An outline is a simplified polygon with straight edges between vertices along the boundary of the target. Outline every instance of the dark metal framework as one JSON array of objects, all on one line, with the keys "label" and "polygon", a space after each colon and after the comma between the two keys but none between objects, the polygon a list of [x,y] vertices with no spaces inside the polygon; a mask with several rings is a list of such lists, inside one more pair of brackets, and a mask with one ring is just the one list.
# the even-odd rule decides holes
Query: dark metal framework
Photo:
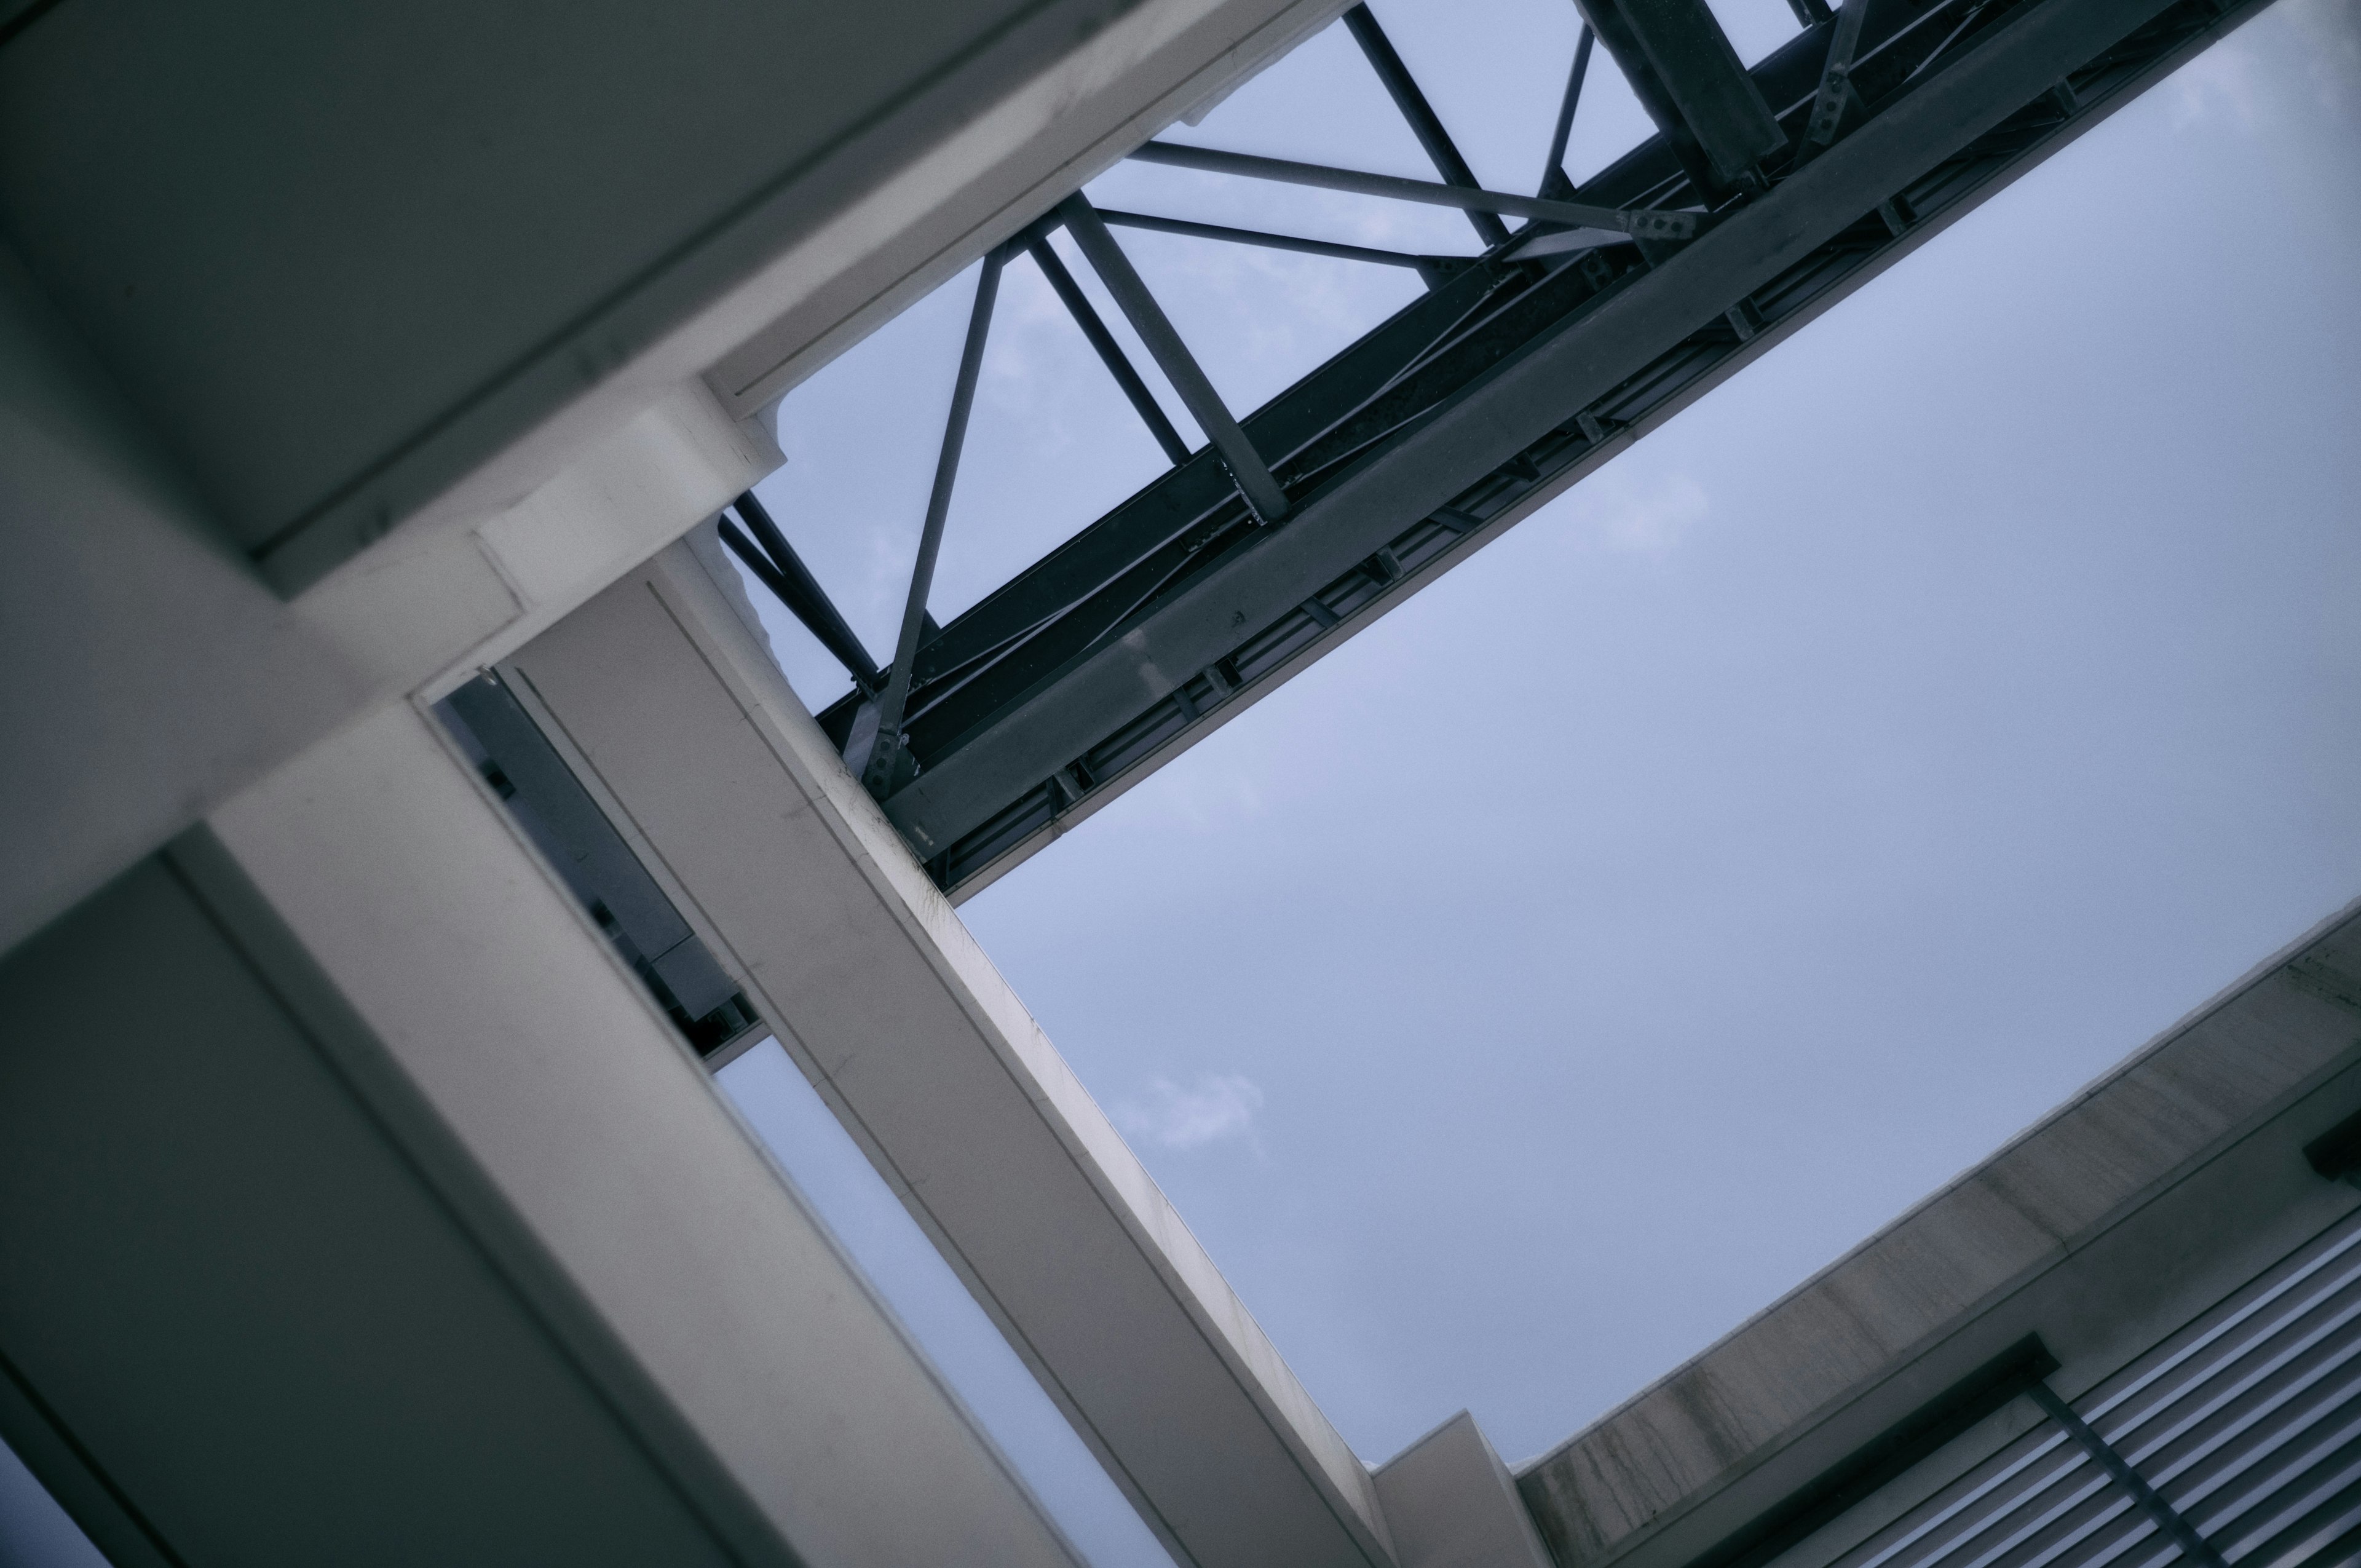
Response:
[{"label": "dark metal framework", "polygon": [[688,1043],[715,1068],[752,1041],[761,1021],[751,1004],[503,677],[489,672],[478,674],[434,707],[437,718],[601,931]]},{"label": "dark metal framework", "polygon": [[[846,665],[858,689],[819,717],[940,886],[957,895],[982,886],[1576,480],[2190,57],[2266,0],[1793,0],[1806,29],[1748,72],[1700,0],[1580,0],[1586,23],[1536,196],[1482,191],[1365,6],[1346,22],[1437,166],[1433,184],[1151,141],[1135,158],[1456,207],[1487,246],[1478,257],[1418,257],[1094,208],[1078,193],[988,256],[895,660],[879,672],[750,495],[723,537]],[[1173,462],[1171,469],[950,623],[936,628],[924,603],[999,269],[1021,254],[1038,264]],[[1429,291],[1243,420],[1227,411],[1108,230],[1114,224],[1418,269]],[[1595,39],[1608,48],[1661,129],[1576,191],[1560,166]],[[1045,241],[1064,226],[1210,439],[1191,453]]]}]

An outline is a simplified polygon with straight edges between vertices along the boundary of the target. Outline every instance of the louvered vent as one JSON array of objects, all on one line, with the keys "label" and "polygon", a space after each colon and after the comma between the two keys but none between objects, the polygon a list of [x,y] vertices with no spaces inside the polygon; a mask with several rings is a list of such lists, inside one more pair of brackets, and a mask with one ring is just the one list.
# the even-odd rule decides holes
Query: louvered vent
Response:
[{"label": "louvered vent", "polygon": [[[2356,1211],[2073,1403],[2073,1409],[2235,1568],[2344,1568],[2361,1560],[2361,1212]],[[2187,1556],[2144,1508],[2056,1422],[2046,1420],[1826,1568],[2162,1568]]]}]

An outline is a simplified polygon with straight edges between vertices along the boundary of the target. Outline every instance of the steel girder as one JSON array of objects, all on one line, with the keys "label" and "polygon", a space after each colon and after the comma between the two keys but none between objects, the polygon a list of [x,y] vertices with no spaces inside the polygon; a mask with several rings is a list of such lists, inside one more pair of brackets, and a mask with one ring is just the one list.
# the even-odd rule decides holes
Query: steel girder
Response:
[{"label": "steel girder", "polygon": [[[1258,519],[1217,451],[1201,450],[930,637],[913,660],[906,743],[915,764],[882,805],[946,892],[971,894],[1213,729],[2003,187],[2267,2],[2255,0],[1850,0],[1748,73],[1787,141],[1760,165],[1760,191],[1736,191],[1708,210],[1686,244],[1532,223],[1456,272],[1430,272],[1431,291],[1237,424],[1287,497],[1283,521]],[[1680,148],[1660,134],[1582,187],[1583,204],[1670,213],[1708,202]],[[865,699],[857,691],[820,716],[841,745]]]}]

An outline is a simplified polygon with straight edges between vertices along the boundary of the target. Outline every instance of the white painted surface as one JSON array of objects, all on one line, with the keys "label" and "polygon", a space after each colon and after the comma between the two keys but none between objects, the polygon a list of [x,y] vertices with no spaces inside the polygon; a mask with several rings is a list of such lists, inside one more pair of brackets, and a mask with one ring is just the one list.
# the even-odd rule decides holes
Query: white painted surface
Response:
[{"label": "white painted surface", "polygon": [[0,530],[10,568],[0,576],[0,950],[11,946],[119,870],[335,728],[418,686],[449,683],[522,641],[725,501],[777,461],[767,437],[727,418],[697,384],[676,389],[534,491],[464,526],[403,531],[291,602],[279,598],[214,532],[208,513],[25,276],[0,254]]},{"label": "white painted surface", "polygon": [[899,1320],[1093,1568],[1175,1568],[1173,1558],[1105,1472],[1069,1420],[799,1068],[774,1038],[765,1038],[714,1073],[714,1079]]},{"label": "white painted surface", "polygon": [[637,984],[421,711],[399,703],[315,748],[230,803],[210,819],[222,841],[629,1354],[781,1535],[814,1564],[1072,1562],[1061,1539],[769,1162]]},{"label": "white painted surface", "polygon": [[1463,1410],[1377,1469],[1374,1480],[1393,1533],[1400,1568],[1552,1568],[1551,1560],[1510,1475],[1470,1413]]},{"label": "white painted surface", "polygon": [[777,1034],[1171,1548],[1201,1564],[1386,1563],[1389,1551],[1368,1473],[1322,1415],[1151,1179],[843,765],[690,548],[671,548],[520,652],[511,666],[686,899]]}]

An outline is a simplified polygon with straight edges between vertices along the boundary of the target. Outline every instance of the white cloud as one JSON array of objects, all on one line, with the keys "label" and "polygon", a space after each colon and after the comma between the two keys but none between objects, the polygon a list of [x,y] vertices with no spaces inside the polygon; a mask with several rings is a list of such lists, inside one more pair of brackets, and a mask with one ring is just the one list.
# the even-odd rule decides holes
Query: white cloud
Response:
[{"label": "white cloud", "polygon": [[2252,130],[2263,99],[2262,67],[2248,41],[2234,36],[2192,60],[2171,77],[2171,121],[2177,129],[2197,125],[2234,124],[2239,130]]},{"label": "white cloud", "polygon": [[2286,0],[2285,18],[2303,43],[2314,86],[2323,105],[2333,110],[2345,110],[2361,99],[2361,0]]},{"label": "white cloud", "polygon": [[1131,1137],[1170,1149],[1187,1149],[1246,1134],[1264,1102],[1263,1091],[1252,1080],[1239,1074],[1202,1076],[1194,1087],[1185,1089],[1161,1077],[1148,1084],[1148,1104],[1126,1101],[1114,1107],[1114,1120]]},{"label": "white cloud", "polygon": [[2268,19],[2278,34],[2243,28],[2200,55],[2172,76],[2171,116],[2176,127],[2228,126],[2250,133],[2265,123],[2284,122],[2288,47],[2300,52],[2309,85],[2320,107],[2341,114],[2361,100],[2361,0],[2284,0]]},{"label": "white cloud", "polygon": [[1660,558],[1671,553],[1710,511],[1709,499],[1702,485],[1685,472],[1637,477],[1625,465],[1617,464],[1590,477],[1572,491],[1571,503],[1579,529],[1609,552]]},{"label": "white cloud", "polygon": [[[1165,768],[1145,782],[1126,799],[1126,817],[1138,826],[1150,826],[1159,834],[1177,829],[1199,836],[1224,832],[1268,815],[1263,787],[1268,769],[1250,736],[1246,742],[1252,761],[1213,767],[1202,763],[1185,769]],[[1234,740],[1230,745],[1233,752],[1241,742]]]}]

